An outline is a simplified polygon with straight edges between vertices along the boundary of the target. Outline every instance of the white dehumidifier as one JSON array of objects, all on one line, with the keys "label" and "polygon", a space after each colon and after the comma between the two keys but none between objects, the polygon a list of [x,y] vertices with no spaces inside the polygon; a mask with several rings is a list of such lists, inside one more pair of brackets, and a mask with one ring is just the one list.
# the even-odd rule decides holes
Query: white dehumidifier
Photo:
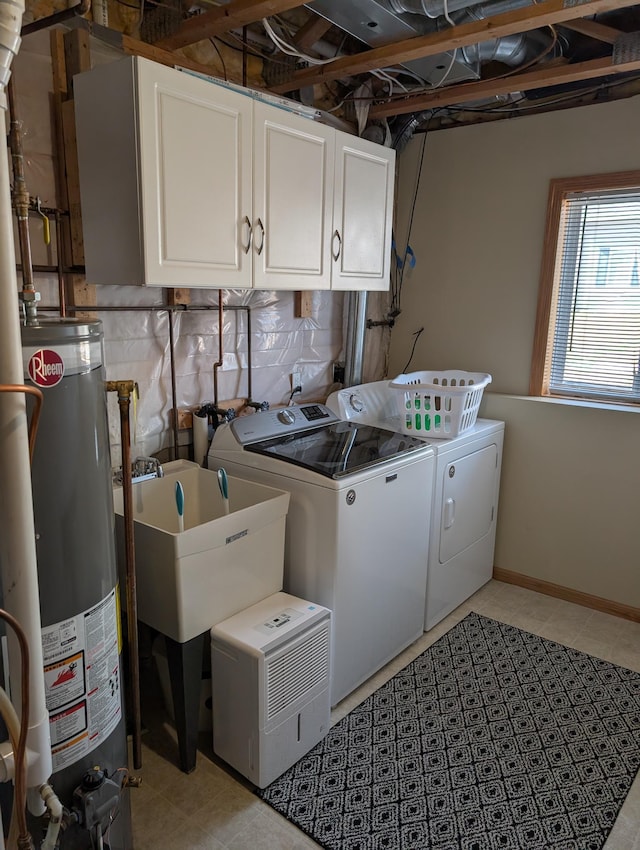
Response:
[{"label": "white dehumidifier", "polygon": [[264,788],[291,766],[327,734],[330,723],[330,704],[331,612],[322,606],[279,592],[219,623],[211,629],[213,728],[213,747],[216,754],[260,788]]}]

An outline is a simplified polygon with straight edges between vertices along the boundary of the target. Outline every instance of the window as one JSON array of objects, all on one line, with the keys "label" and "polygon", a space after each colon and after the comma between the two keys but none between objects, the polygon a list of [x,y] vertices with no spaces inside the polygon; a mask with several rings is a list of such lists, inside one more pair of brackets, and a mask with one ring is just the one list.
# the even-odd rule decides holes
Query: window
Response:
[{"label": "window", "polygon": [[536,324],[530,391],[532,395],[586,398],[615,403],[640,403],[640,288],[638,279],[640,262],[640,172],[621,173],[551,181]]}]

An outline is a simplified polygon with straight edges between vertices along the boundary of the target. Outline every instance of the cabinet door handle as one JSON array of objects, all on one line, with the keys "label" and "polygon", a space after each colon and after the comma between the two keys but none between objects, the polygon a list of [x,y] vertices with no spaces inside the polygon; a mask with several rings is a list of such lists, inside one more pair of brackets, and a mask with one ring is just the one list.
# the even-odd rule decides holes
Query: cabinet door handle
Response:
[{"label": "cabinet door handle", "polygon": [[246,224],[248,229],[248,239],[246,245],[243,245],[243,249],[246,255],[249,253],[251,245],[253,233],[253,229],[249,218],[246,215],[243,220],[243,224]]},{"label": "cabinet door handle", "polygon": [[336,228],[333,235],[333,241],[334,245],[337,237],[338,243],[338,247],[337,252],[334,252],[332,247],[332,256],[335,262],[339,259],[341,251],[342,243],[340,233]]},{"label": "cabinet door handle", "polygon": [[263,223],[259,217],[257,223],[260,228],[261,234],[261,240],[259,246],[255,248],[259,256],[261,254],[264,246],[265,236],[265,229]]}]

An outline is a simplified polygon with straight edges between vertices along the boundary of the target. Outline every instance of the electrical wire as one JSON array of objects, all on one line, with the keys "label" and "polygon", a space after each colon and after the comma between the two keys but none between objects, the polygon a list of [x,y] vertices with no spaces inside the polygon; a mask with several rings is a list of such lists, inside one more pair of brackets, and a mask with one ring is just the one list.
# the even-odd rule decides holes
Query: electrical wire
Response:
[{"label": "electrical wire", "polygon": [[448,4],[448,0],[443,0],[443,15],[448,22],[452,27],[455,27],[455,21],[450,17],[449,13]]},{"label": "electrical wire", "polygon": [[230,30],[226,35],[234,39],[239,45],[230,44],[218,35],[214,39],[229,49],[241,52],[246,51],[250,55],[268,62],[278,64],[283,66],[290,67],[290,63],[285,61],[267,53],[259,50],[253,43],[250,38],[244,39],[239,36]]},{"label": "electrical wire", "polygon": [[289,44],[277,34],[269,22],[268,18],[263,18],[262,23],[267,34],[278,48],[284,53],[299,59],[313,65],[322,65],[330,63],[334,61],[335,57],[331,57],[326,59],[322,59],[303,53],[296,49],[294,45]]},{"label": "electrical wire", "polygon": [[[455,48],[452,54],[451,59],[449,65],[441,79],[436,83],[431,86],[429,90],[439,88],[445,83],[451,73],[457,56],[457,52],[458,48]],[[413,90],[411,94],[415,93]]]},{"label": "electrical wire", "polygon": [[401,311],[401,299],[404,280],[404,275],[409,254],[411,236],[412,232],[415,210],[421,179],[424,162],[426,143],[426,139],[429,129],[429,125],[439,110],[435,108],[427,120],[422,143],[418,170],[415,182],[407,233],[407,240],[406,245],[402,259],[398,263],[398,257],[396,253],[396,262],[393,277],[391,283],[391,287],[390,314],[397,316]]},{"label": "electrical wire", "polygon": [[218,47],[215,42],[215,38],[209,38],[210,42],[214,48],[219,58],[222,65],[224,80],[228,82],[228,78],[226,66],[224,59]]},{"label": "electrical wire", "polygon": [[424,331],[424,327],[421,328],[413,334],[414,338],[413,344],[409,358],[406,364],[401,373],[402,374],[406,374],[414,355],[418,339]]}]

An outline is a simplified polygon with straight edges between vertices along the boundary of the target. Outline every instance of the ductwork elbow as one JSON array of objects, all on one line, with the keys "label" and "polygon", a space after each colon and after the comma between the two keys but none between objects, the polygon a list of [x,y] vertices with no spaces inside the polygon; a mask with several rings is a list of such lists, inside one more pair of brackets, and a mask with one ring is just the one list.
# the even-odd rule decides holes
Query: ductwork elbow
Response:
[{"label": "ductwork elbow", "polygon": [[19,49],[21,39],[20,34],[25,5],[24,0],[0,0],[0,105],[5,108],[5,98],[4,93],[10,77],[10,66]]}]

